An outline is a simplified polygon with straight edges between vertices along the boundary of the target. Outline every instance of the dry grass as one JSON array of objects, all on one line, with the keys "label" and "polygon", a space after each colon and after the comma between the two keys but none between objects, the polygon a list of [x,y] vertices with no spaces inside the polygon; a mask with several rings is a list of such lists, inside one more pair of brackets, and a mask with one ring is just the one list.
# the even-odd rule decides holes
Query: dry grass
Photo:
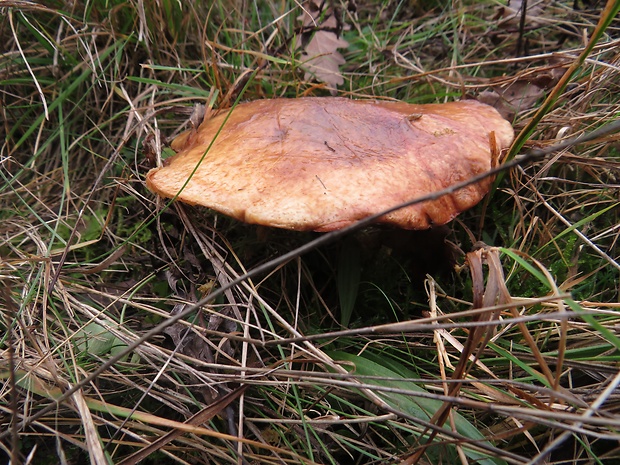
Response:
[{"label": "dry grass", "polygon": [[[144,174],[167,153],[166,142],[187,126],[195,103],[220,107],[241,99],[329,94],[322,83],[306,81],[292,43],[301,9],[294,1],[210,2],[189,6],[170,0],[92,1],[84,5],[58,0],[45,7],[22,1],[3,2],[0,34],[7,50],[0,58],[0,108],[4,135],[0,153],[0,308],[0,448],[16,463],[135,463],[146,452],[148,463],[410,463],[423,451],[419,463],[612,463],[620,459],[618,448],[618,334],[619,140],[613,133],[522,165],[500,177],[486,203],[460,216],[446,235],[456,253],[457,271],[445,273],[415,266],[420,256],[407,245],[421,236],[406,236],[386,245],[376,240],[391,233],[370,228],[309,250],[239,283],[243,274],[318,238],[317,234],[262,230],[207,211],[157,199],[144,187]],[[590,52],[587,44],[600,18],[615,15],[598,7],[574,11],[572,2],[551,2],[520,31],[519,19],[503,18],[499,3],[455,1],[448,9],[431,2],[358,2],[356,11],[338,3],[347,38],[340,95],[437,102],[494,91],[502,98],[521,97],[522,108],[505,108],[521,136],[510,155],[551,146],[615,120],[620,112],[618,23],[611,20]],[[582,56],[585,60],[564,87],[559,76]],[[467,254],[480,239],[491,247]],[[432,431],[437,431],[432,447],[422,448]],[[479,262],[484,276],[468,271]],[[544,97],[558,95],[545,109]],[[486,285],[486,298],[475,292]]]}]

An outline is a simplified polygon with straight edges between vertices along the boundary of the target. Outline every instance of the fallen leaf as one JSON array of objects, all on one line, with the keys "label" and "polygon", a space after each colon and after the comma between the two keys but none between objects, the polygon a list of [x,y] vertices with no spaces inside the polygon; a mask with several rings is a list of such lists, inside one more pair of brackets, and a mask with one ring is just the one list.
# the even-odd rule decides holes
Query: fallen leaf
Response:
[{"label": "fallen leaf", "polygon": [[517,81],[507,86],[481,92],[478,97],[479,101],[495,107],[505,119],[512,122],[516,115],[534,107],[536,103],[545,93],[543,89],[532,83],[524,81]]},{"label": "fallen leaf", "polygon": [[533,108],[540,99],[545,96],[545,92],[553,87],[565,72],[565,66],[559,62],[553,64],[546,69],[539,71],[535,73],[529,72],[525,75],[517,77],[510,84],[498,87],[482,92],[478,95],[477,100],[492,106],[496,108],[505,119],[512,121],[518,114]]},{"label": "fallen leaf", "polygon": [[337,37],[335,33],[319,30],[314,35],[312,39],[305,48],[305,53],[302,54],[301,59],[303,63],[302,68],[306,71],[303,79],[308,80],[313,78],[326,83],[335,94],[336,86],[344,84],[344,79],[338,67],[346,62],[344,58],[336,49],[348,47],[348,42]]},{"label": "fallen leaf", "polygon": [[[208,344],[195,328],[179,322],[170,325],[163,333],[170,337],[175,347],[175,351],[179,353],[207,363],[214,363],[214,357],[213,352]],[[176,304],[170,315],[178,314],[186,308],[186,304]]]},{"label": "fallen leaf", "polygon": [[338,67],[346,62],[338,48],[346,48],[349,44],[337,34],[341,28],[336,16],[331,8],[321,10],[321,5],[314,0],[304,2],[303,14],[297,18],[302,22],[304,30],[315,30],[309,41],[304,41],[307,31],[297,36],[297,43],[303,47],[303,52],[301,56],[301,68],[305,70],[304,80],[315,80],[326,83],[334,96],[337,92],[336,87],[344,83],[344,79]]}]

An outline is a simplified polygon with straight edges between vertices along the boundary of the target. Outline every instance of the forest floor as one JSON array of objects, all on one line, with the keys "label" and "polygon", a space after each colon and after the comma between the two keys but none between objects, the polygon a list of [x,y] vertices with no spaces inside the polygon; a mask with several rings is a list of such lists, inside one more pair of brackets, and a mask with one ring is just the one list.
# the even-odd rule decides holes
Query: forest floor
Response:
[{"label": "forest floor", "polygon": [[[186,2],[172,0],[6,1],[0,2],[0,133],[0,451],[14,463],[121,464],[146,463],[213,464],[474,463],[487,465],[557,463],[620,464],[619,336],[620,138],[620,2],[459,0],[368,1],[220,0]],[[209,115],[247,100],[332,96],[423,104],[475,99],[495,107],[516,131],[513,145],[497,154],[503,167],[483,201],[445,226],[415,233],[372,224],[334,233],[300,232],[245,224],[209,209],[158,197],[146,188],[145,175],[173,153],[170,143],[178,134],[195,128],[203,111]]]}]

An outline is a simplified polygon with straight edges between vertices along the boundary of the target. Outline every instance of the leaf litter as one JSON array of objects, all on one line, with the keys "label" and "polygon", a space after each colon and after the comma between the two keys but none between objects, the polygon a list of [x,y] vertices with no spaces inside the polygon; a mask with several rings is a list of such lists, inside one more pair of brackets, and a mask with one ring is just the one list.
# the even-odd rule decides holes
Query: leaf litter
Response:
[{"label": "leaf litter", "polygon": [[[155,360],[163,362],[167,372],[160,377],[155,377],[151,384],[141,386],[140,383],[150,383],[151,373],[148,372],[148,364],[140,371],[140,376],[130,380],[120,376],[112,381],[112,377],[105,379],[106,383],[111,382],[115,382],[114,387],[120,386],[125,389],[125,382],[132,382],[132,388],[141,389],[145,389],[148,387],[149,397],[155,399],[167,406],[172,406],[181,413],[186,412],[186,406],[193,407],[195,404],[188,401],[183,394],[184,384],[195,384],[195,380],[202,380],[204,385],[205,378],[212,378],[215,384],[220,383],[228,389],[235,389],[235,385],[228,385],[228,372],[225,364],[222,363],[223,374],[213,373],[211,370],[206,373],[200,368],[200,362],[206,362],[209,357],[213,357],[228,352],[218,352],[219,344],[209,345],[206,350],[201,346],[207,343],[201,338],[203,329],[210,329],[215,328],[222,333],[228,333],[233,332],[236,328],[231,331],[227,330],[226,325],[221,320],[222,317],[226,322],[235,312],[235,302],[228,297],[221,302],[218,302],[218,307],[210,306],[204,309],[200,316],[194,321],[195,327],[190,327],[186,325],[177,328],[177,332],[175,336],[168,334],[171,339],[177,338],[178,348],[174,353],[175,356],[181,354],[188,356],[196,360],[193,364],[198,368],[191,367],[191,371],[192,375],[188,375],[173,363],[167,364],[167,355],[164,351],[156,352],[157,358]],[[575,204],[569,202],[568,206],[587,216],[589,212],[586,210],[582,213],[582,209],[586,209],[592,200],[600,201],[601,197],[604,201],[608,197],[612,198],[613,190],[611,196],[601,189],[596,190],[592,188],[592,193],[591,197],[587,197],[583,194],[580,196],[576,195],[578,191],[570,188],[569,183],[574,181],[570,174],[578,170],[574,167],[588,169],[588,174],[606,189],[614,189],[609,183],[616,179],[609,179],[616,174],[606,172],[613,169],[614,164],[613,157],[616,154],[612,151],[617,148],[613,136],[603,141],[599,141],[588,148],[588,156],[580,156],[577,154],[562,154],[560,162],[554,165],[555,171],[549,174],[548,179],[552,181],[555,190],[545,191],[540,193],[534,189],[543,186],[539,180],[541,176],[533,177],[541,172],[537,171],[532,173],[533,169],[531,168],[520,174],[521,178],[516,178],[513,185],[516,199],[522,199],[524,205],[523,210],[515,213],[521,213],[523,217],[522,226],[516,225],[524,229],[524,234],[519,234],[521,230],[518,228],[513,236],[516,241],[518,237],[522,237],[519,249],[522,247],[529,251],[533,244],[536,244],[538,236],[534,236],[534,227],[541,218],[540,208],[540,202],[535,202],[535,194],[543,196],[552,204],[555,199],[554,194],[559,200],[568,199]],[[613,105],[607,105],[603,107],[600,95],[603,93],[606,99],[608,95],[613,95],[617,89],[616,80],[606,76],[609,74],[615,72],[617,61],[617,54],[613,52],[612,56],[601,54],[600,62],[605,59],[607,65],[597,67],[593,65],[593,72],[587,81],[583,80],[584,86],[588,86],[587,92],[584,92],[576,82],[574,87],[570,87],[567,92],[563,94],[560,102],[562,111],[558,117],[550,118],[543,120],[541,125],[539,125],[539,130],[544,132],[545,128],[556,129],[561,116],[571,115],[575,118],[571,121],[579,121],[579,124],[574,123],[574,130],[579,130],[579,127],[591,124],[596,124],[606,118],[611,118],[616,114],[617,110]],[[327,87],[333,90],[345,81],[339,68],[344,64],[344,58],[340,52],[345,47],[338,47],[334,45],[333,41],[320,37],[324,36],[320,32],[330,33],[334,36],[327,36],[331,39],[335,38],[341,40],[338,30],[338,26],[337,15],[333,15],[336,22],[336,26],[333,30],[324,24],[329,18],[326,12],[330,10],[328,8],[323,10],[322,14],[309,13],[310,17],[316,16],[317,24],[312,23],[300,29],[298,40],[299,44],[297,48],[298,52],[302,53],[305,61],[303,69],[306,71],[306,79],[309,80],[313,79],[325,83]],[[502,82],[499,84],[496,78],[490,78],[485,74],[481,75],[479,79],[485,79],[484,84],[471,85],[472,79],[465,76],[464,82],[468,89],[474,88],[479,89],[484,86],[491,85],[496,94],[496,100],[504,104],[509,104],[508,111],[514,112],[516,120],[515,124],[520,127],[523,125],[523,114],[536,107],[544,95],[552,88],[553,84],[542,82],[536,78],[532,78],[533,74],[544,73],[548,65],[544,65],[539,68],[531,68],[514,76],[511,72],[507,70],[507,74],[500,78]],[[168,285],[172,291],[168,297],[172,298],[176,301],[185,301],[191,304],[196,300],[194,293],[198,292],[203,293],[208,292],[208,286],[221,286],[226,278],[219,278],[222,276],[232,275],[232,272],[223,265],[229,265],[226,259],[223,263],[219,256],[216,260],[210,259],[204,261],[215,262],[212,269],[208,268],[209,274],[205,276],[206,273],[201,274],[196,272],[190,279],[185,276],[182,279],[193,281],[196,285],[207,282],[207,284],[196,288],[183,289],[182,282],[177,285],[177,276],[172,276],[168,277],[173,281]],[[478,283],[477,289],[478,295],[477,299],[480,299],[480,291],[484,297],[491,301],[495,301],[493,296],[497,297],[501,296],[503,291],[502,283],[504,279],[499,273],[500,269],[499,262],[495,262],[489,263],[489,257],[476,256],[468,259],[468,264],[475,260],[480,261],[479,268],[486,267],[488,270],[487,274],[497,271],[496,278],[485,276],[481,272],[477,274],[482,278],[476,282]],[[163,453],[178,454],[181,456],[182,452],[179,446],[183,445],[182,441],[186,441],[192,446],[191,453],[198,453],[195,451],[200,451],[205,454],[209,453],[209,460],[220,463],[218,457],[219,449],[216,448],[215,441],[199,440],[197,431],[195,435],[184,437],[180,440],[176,438],[174,447],[161,447],[164,443],[159,441],[158,446]],[[331,75],[332,80],[340,77],[342,83],[334,82],[330,83],[320,79],[319,75],[315,72],[309,72],[310,67],[310,63],[317,63],[311,57],[318,55],[318,58],[322,58],[320,51],[329,52],[330,46],[334,57],[340,57],[340,59],[323,66],[328,67],[335,74]],[[150,311],[157,312],[157,308],[155,307],[141,305],[141,300],[146,292],[137,286],[134,290],[132,286],[132,290],[136,291],[128,305],[125,300],[113,299],[117,303],[106,308],[106,313],[110,313],[117,307],[119,307],[119,312],[125,310],[125,307],[132,309],[138,309],[151,308]],[[517,14],[510,27],[501,26],[502,30],[497,26],[498,31],[495,35],[492,30],[489,36],[493,35],[493,39],[498,41],[499,45],[495,43],[493,49],[495,54],[493,56],[501,55],[501,51],[505,49],[506,43],[499,43],[503,40],[510,44],[510,31],[514,32],[520,16]],[[583,326],[579,326],[579,330],[575,331],[573,343],[578,346],[587,346],[592,345],[594,348],[600,342],[601,336],[598,332],[590,331],[583,331]],[[403,81],[401,76],[397,77],[397,85],[401,86],[403,82],[407,82],[418,81],[424,79],[428,80],[433,79],[437,82],[441,82],[447,85],[450,84],[447,79],[440,79],[440,74],[446,71],[437,70],[437,60],[435,59],[432,64],[427,66],[434,68],[433,74],[427,76],[415,75],[406,77],[407,81]],[[610,247],[610,254],[614,253],[613,245],[616,244],[617,236],[613,236],[618,229],[612,225],[608,232],[599,232],[602,228],[598,226],[599,230],[594,232],[601,234],[596,235],[592,233],[587,234],[598,244],[606,245],[613,241]],[[208,254],[197,253],[195,244],[189,247],[179,245],[178,255],[172,255],[178,260],[170,259],[171,262],[194,262],[195,257],[194,254],[199,255],[201,258]],[[296,440],[299,436],[305,432],[300,429],[294,430],[293,428],[281,427],[279,421],[279,417],[272,417],[267,419],[270,423],[271,431],[290,431]],[[598,379],[599,384],[605,378],[606,369],[613,369],[613,365],[605,366],[603,362],[595,364],[589,364],[587,368],[587,373],[594,373],[602,378]],[[82,289],[74,283],[75,279],[68,272],[63,283],[65,287],[61,289],[63,298],[65,293],[75,293]],[[87,262],[83,270],[90,269],[89,274],[83,273],[84,277],[90,280],[98,279],[100,274],[100,269],[97,265]],[[531,394],[529,392],[515,395],[515,399],[529,401],[532,405],[539,406],[539,404],[531,401],[538,400],[538,396],[542,396],[543,392],[536,394]],[[535,409],[531,408],[527,409],[523,408],[523,412],[516,415],[515,421],[520,418],[522,420],[534,417],[530,416],[538,410],[543,410],[542,414],[546,416],[547,412],[542,408]],[[512,442],[508,441],[509,435],[501,433],[504,436],[496,435],[493,440],[498,440],[502,439],[506,441],[502,443],[502,447],[508,452],[515,450]],[[570,377],[571,382],[576,379],[579,383],[580,370],[577,369],[576,361],[572,361],[575,365],[571,368],[566,369],[566,377]],[[36,299],[34,299],[31,305],[28,301],[24,306],[24,315],[29,316],[29,310],[34,315],[38,315],[39,308],[36,304]],[[599,295],[592,297],[603,302],[602,304],[598,302],[585,302],[585,304],[594,307],[602,305],[616,305],[613,300],[606,300]],[[495,419],[497,416],[501,421],[501,417],[508,419],[508,413],[502,413],[499,409],[494,416],[493,421],[489,421],[493,427],[506,426]],[[308,49],[309,44],[317,37],[320,42],[326,42],[331,45],[322,44],[323,49],[313,52],[312,48]],[[372,450],[369,446],[368,450],[371,450],[377,455],[387,460],[388,454],[392,453],[391,449],[386,448],[382,450],[378,447]],[[99,411],[104,411],[109,413],[111,408],[117,408],[113,404],[113,398],[108,398],[108,392],[103,391],[102,394],[106,396],[106,405]],[[579,423],[579,427],[589,442],[587,435],[601,432],[601,429],[593,430],[587,428],[588,424]],[[508,374],[500,367],[493,366],[495,372],[500,377],[507,377],[513,374],[512,364]],[[134,256],[136,250],[144,250],[143,244],[138,244],[135,248],[132,246],[128,248],[126,258]],[[364,432],[365,438],[370,443],[371,439],[375,438],[373,431],[374,426],[368,421],[368,433]],[[331,435],[330,428],[321,429],[321,438],[333,438],[337,440],[336,434]],[[545,221],[545,233],[548,229],[553,234],[553,220],[547,220],[543,215],[541,220]],[[192,336],[196,336],[195,340],[188,344],[186,340],[183,340],[183,336],[187,333],[187,328],[191,329]],[[226,444],[222,447],[229,455],[232,450],[236,441],[230,438],[228,446]],[[524,366],[527,368],[536,367],[540,367],[543,360],[536,363],[534,361],[530,362],[525,359]],[[548,41],[543,41],[539,42],[533,41],[531,43],[534,48],[541,44],[552,47],[552,51],[557,49]],[[282,378],[281,389],[289,389],[292,378]],[[174,389],[170,389],[170,385],[163,382],[167,376],[175,377]],[[588,268],[582,268],[588,264],[586,261],[579,260],[579,272],[584,273],[590,271]],[[247,418],[252,409],[247,407],[251,403],[245,403],[246,412],[242,409],[238,410],[240,416],[243,414]],[[80,192],[81,186],[72,181],[71,186],[73,192]],[[549,436],[557,435],[558,426],[549,427]],[[515,338],[515,358],[519,356],[521,352],[516,348],[519,341],[523,342],[520,338]],[[146,352],[147,347],[149,351],[157,349],[155,345],[151,346],[146,345],[142,353],[150,354],[155,352]],[[58,363],[61,352],[56,351],[53,358],[48,360]],[[592,112],[588,114],[583,114],[584,109],[598,108],[601,112]],[[57,305],[62,304],[61,300],[55,296],[51,296],[51,302]],[[55,344],[61,339],[50,330],[50,336]],[[352,56],[348,56],[349,66],[354,70],[355,61]],[[545,53],[551,63],[553,59],[549,50],[545,49],[539,53]],[[230,315],[220,315],[217,311],[220,305],[226,312],[230,312]],[[498,407],[500,403],[509,402],[509,399],[503,400],[495,399],[494,407]],[[238,300],[239,307],[243,308],[245,295],[241,295]],[[256,399],[262,391],[258,387],[252,390]],[[173,426],[177,428],[183,425],[174,423],[170,420],[165,426]],[[533,14],[528,10],[528,19],[539,20],[541,15],[536,14],[534,19],[529,17]],[[38,352],[30,350],[36,362],[39,363],[38,356]],[[132,432],[140,431],[138,422],[132,426]],[[599,236],[606,233],[609,237],[606,242],[602,241]],[[253,433],[260,438],[263,432],[257,429],[253,430]],[[390,74],[386,77],[382,75],[380,76],[392,85],[395,81],[389,80]],[[493,330],[491,326],[488,333],[482,334],[482,342]],[[605,411],[601,412],[603,414],[610,414],[613,412],[608,405]],[[456,85],[447,86],[451,89],[460,87],[463,83],[457,82]],[[595,223],[588,221],[586,225],[590,228],[597,227]],[[46,391],[39,389],[37,393],[45,398]],[[485,345],[480,343],[475,348],[477,353]],[[92,401],[87,396],[86,400],[89,404],[91,410],[95,411],[94,407],[90,406]],[[21,387],[27,391],[35,392],[34,388],[29,389],[26,385]],[[259,383],[263,381],[260,377],[256,376],[253,381]],[[247,424],[251,427],[253,423],[257,421],[250,418]],[[130,86],[131,82],[125,84],[131,95],[132,89]],[[312,84],[304,83],[308,90],[312,91]],[[271,373],[271,366],[265,377],[276,376]],[[270,394],[279,392],[274,388],[273,391],[270,384],[269,389]],[[386,86],[380,91],[387,94],[392,88],[385,89]],[[317,1],[306,1],[306,4],[312,4],[316,7]],[[36,228],[37,223],[33,222],[28,231]],[[397,347],[397,339],[388,341],[393,345]],[[222,412],[227,415],[226,410],[230,406],[222,406]],[[150,419],[147,424],[157,425],[154,419]],[[537,420],[533,422],[541,425],[545,424],[543,420]],[[23,253],[24,244],[29,244],[25,241],[19,244]],[[465,398],[469,395],[466,391],[459,394]],[[539,445],[545,440],[545,437],[540,438],[538,435]],[[413,338],[406,342],[409,350]],[[505,387],[504,391],[513,391],[514,388],[509,387]],[[14,110],[14,105],[7,105],[9,111]],[[566,206],[559,211],[566,212],[570,211]],[[574,228],[581,226],[580,222],[572,224]],[[572,232],[572,228],[567,229],[562,229],[565,233]],[[577,385],[575,392],[579,395],[579,389],[584,389]],[[260,407],[264,409],[267,402],[262,401]],[[504,410],[514,416],[515,410]],[[425,70],[424,61],[423,60],[419,68]],[[313,394],[309,388],[303,395]],[[152,434],[152,431],[144,430],[144,435]],[[532,32],[531,27],[532,23],[528,22],[528,31]],[[531,419],[529,427],[527,423],[522,429],[531,428]],[[221,73],[223,77],[226,69],[223,65]],[[261,290],[261,294],[271,291],[271,289]],[[576,321],[570,323],[576,327],[580,322]],[[84,317],[91,318],[93,315],[84,313]],[[230,338],[224,336],[221,340],[222,343]],[[29,260],[27,263],[33,266],[36,262]],[[321,406],[321,402],[317,401],[313,406]],[[179,431],[194,432],[189,430],[179,428]],[[508,315],[504,310],[502,315],[505,319]],[[278,453],[287,453],[283,447]],[[338,444],[338,441],[328,445],[331,447]],[[532,57],[531,61],[538,61],[541,59]],[[144,415],[139,411],[131,415]],[[134,258],[135,263],[145,263]],[[531,338],[525,338],[527,343],[531,343]],[[401,382],[392,373],[391,377],[396,378],[396,382]],[[511,6],[515,6],[519,2],[511,2]],[[226,390],[223,389],[220,394],[226,395]],[[606,276],[601,273],[597,271],[597,276]],[[372,4],[374,14],[376,11],[376,6]],[[110,261],[104,260],[103,264],[110,264]],[[403,49],[394,51],[399,53],[403,53]],[[583,246],[584,254],[587,252],[586,246]],[[134,327],[138,333],[142,328]],[[514,374],[519,375],[518,366]],[[473,410],[477,414],[485,411]],[[325,462],[329,462],[322,455],[321,458]],[[236,431],[232,428],[228,428],[231,433]],[[451,47],[445,46],[445,50],[451,50]],[[531,176],[532,182],[525,182],[529,180],[528,176]],[[301,327],[300,332],[309,329]],[[271,378],[265,382],[274,383]],[[42,200],[36,205],[44,205]],[[528,205],[529,197],[532,196],[532,200]],[[292,420],[298,417],[292,417],[285,420]],[[545,15],[549,14],[549,9],[546,9]],[[53,330],[57,328],[51,325],[49,327]],[[261,354],[263,357],[266,353],[261,350]],[[65,220],[65,218],[59,216],[59,220]],[[289,318],[288,313],[282,318]],[[42,194],[38,194],[40,200],[42,199]],[[62,410],[59,409],[56,411],[62,414]],[[487,423],[480,421],[481,426]],[[427,44],[434,43],[430,39]],[[41,231],[45,232],[45,228],[41,227]],[[28,354],[28,346],[24,354]],[[543,26],[548,21],[542,21]],[[550,260],[545,255],[544,260]],[[21,258],[19,267],[24,267],[21,263]],[[283,272],[283,280],[284,281],[286,277]],[[570,220],[575,222],[579,218]],[[567,287],[574,287],[573,283]],[[277,308],[278,311],[282,311],[282,308]],[[12,248],[13,246],[9,241],[8,243]],[[557,382],[558,378],[551,380]],[[421,71],[414,70],[417,74]],[[307,91],[302,88],[302,93]],[[543,179],[541,180],[544,182],[550,182]],[[132,322],[128,321],[127,327]],[[559,366],[558,370],[562,368],[560,363]],[[193,391],[195,386],[190,386]],[[396,63],[402,67],[402,63]],[[153,102],[147,102],[150,106]],[[39,157],[40,161],[45,157]],[[589,186],[593,186],[593,180]],[[298,306],[304,306],[303,299],[302,304]],[[18,375],[18,381],[22,377]],[[296,443],[294,447],[300,447]],[[440,45],[444,42],[439,40]],[[567,125],[570,120],[566,119]],[[531,224],[531,229],[525,229],[530,226]],[[22,340],[28,341],[27,337]],[[13,237],[10,233],[6,235]],[[45,312],[45,305],[42,310]],[[417,343],[418,338],[413,342]],[[305,363],[308,360],[301,360]],[[529,4],[534,4],[531,0]],[[148,6],[148,1],[144,3]],[[287,43],[291,38],[287,38]],[[492,65],[487,63],[487,67]],[[10,163],[15,163],[11,159]],[[578,182],[582,178],[577,178]],[[183,243],[180,239],[178,243]],[[541,341],[542,345],[546,341]],[[177,348],[177,343],[173,345]],[[369,344],[368,348],[373,348]],[[287,412],[283,407],[283,412]],[[379,425],[380,429],[384,425]],[[108,439],[102,437],[104,441]],[[315,89],[320,88],[316,85]],[[135,179],[139,178],[136,174]],[[23,269],[24,273],[28,270]],[[15,137],[11,135],[10,139]],[[532,189],[532,192],[526,189]],[[486,280],[486,286],[483,285]],[[48,320],[48,323],[54,320]],[[260,329],[262,335],[263,329]],[[596,388],[598,385],[592,385]],[[428,56],[433,57],[430,53]],[[235,86],[234,89],[240,88]],[[458,332],[455,337],[459,336]],[[386,19],[390,19],[389,15]],[[402,72],[402,68],[398,71]],[[236,82],[244,82],[240,80]],[[476,81],[479,83],[484,81]],[[156,154],[156,150],[152,151]],[[92,188],[91,184],[88,188]],[[42,222],[39,226],[43,226]],[[251,306],[251,298],[249,304]],[[551,339],[553,343],[553,335]],[[211,349],[215,346],[215,350]],[[204,405],[200,408],[204,409]],[[515,439],[519,439],[518,435]],[[270,440],[267,444],[271,444]],[[537,93],[540,96],[536,97]],[[580,242],[577,242],[578,247]],[[488,321],[489,325],[492,322]],[[213,335],[209,334],[210,338]],[[222,397],[223,402],[225,397]],[[576,424],[573,424],[574,429]],[[492,430],[497,432],[497,429]],[[189,443],[190,439],[193,442]],[[251,297],[257,299],[258,297]],[[532,351],[530,348],[530,355]],[[54,420],[56,418],[50,417]],[[276,432],[276,439],[278,433]],[[212,436],[205,436],[209,438]],[[530,235],[530,231],[533,231]],[[310,463],[307,459],[305,460]],[[384,358],[389,359],[389,357]]]}]

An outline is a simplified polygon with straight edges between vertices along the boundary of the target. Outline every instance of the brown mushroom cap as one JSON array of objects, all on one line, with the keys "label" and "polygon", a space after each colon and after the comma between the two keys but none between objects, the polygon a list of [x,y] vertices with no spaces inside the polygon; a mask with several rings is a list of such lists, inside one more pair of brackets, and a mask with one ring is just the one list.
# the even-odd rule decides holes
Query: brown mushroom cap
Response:
[{"label": "brown mushroom cap", "polygon": [[[492,166],[492,132],[498,149],[507,148],[515,137],[512,127],[492,107],[473,101],[418,105],[396,102],[356,101],[343,98],[301,98],[262,100],[239,104],[231,112],[225,112],[204,122],[197,131],[172,145],[180,151],[166,162],[164,167],[151,170],[146,179],[148,188],[164,197],[175,197],[186,203],[203,205],[245,222],[297,230],[329,231],[342,228],[356,221],[422,195],[436,191],[489,170]],[[408,229],[422,229],[449,222],[459,213],[475,205],[488,192],[492,179],[488,179],[436,200],[407,207],[383,216],[379,221]]]}]

